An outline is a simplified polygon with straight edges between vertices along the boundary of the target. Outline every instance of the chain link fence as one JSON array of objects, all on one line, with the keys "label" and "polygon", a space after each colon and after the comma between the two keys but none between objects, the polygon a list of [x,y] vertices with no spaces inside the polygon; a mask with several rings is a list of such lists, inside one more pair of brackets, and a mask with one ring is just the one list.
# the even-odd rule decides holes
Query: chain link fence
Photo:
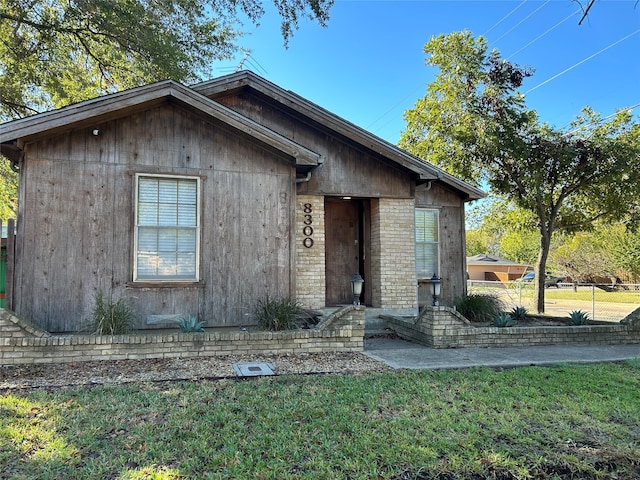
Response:
[{"label": "chain link fence", "polygon": [[[610,284],[584,284],[560,283],[557,287],[553,286],[545,289],[545,314],[558,317],[568,317],[570,312],[579,310],[588,313],[590,320],[618,322],[640,307],[640,284],[619,284],[614,286]],[[530,282],[515,281],[511,282],[487,281],[468,281],[468,293],[488,293],[498,296],[504,303],[506,309],[510,310],[515,307],[522,306],[532,313],[536,312],[534,292],[534,285]]]}]

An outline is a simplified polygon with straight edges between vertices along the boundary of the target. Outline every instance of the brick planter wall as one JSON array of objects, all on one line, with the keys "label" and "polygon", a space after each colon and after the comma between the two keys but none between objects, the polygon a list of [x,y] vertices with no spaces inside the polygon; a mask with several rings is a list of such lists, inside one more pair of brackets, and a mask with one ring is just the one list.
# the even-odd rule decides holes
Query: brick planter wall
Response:
[{"label": "brick planter wall", "polygon": [[475,327],[466,319],[449,307],[426,307],[419,316],[413,318],[384,316],[388,326],[406,339],[435,348],[492,347],[510,347],[540,345],[614,344],[633,344],[640,343],[640,318],[630,316],[624,323],[605,325],[565,326],[515,327]]},{"label": "brick planter wall", "polygon": [[241,353],[252,354],[286,354],[340,352],[358,352],[363,350],[365,308],[361,306],[347,306],[337,311],[319,324],[315,329],[280,332],[230,332],[182,333],[104,336],[81,335],[67,336],[53,336],[30,326],[7,311],[0,309],[0,365],[64,363],[103,360],[204,357],[229,355]]}]

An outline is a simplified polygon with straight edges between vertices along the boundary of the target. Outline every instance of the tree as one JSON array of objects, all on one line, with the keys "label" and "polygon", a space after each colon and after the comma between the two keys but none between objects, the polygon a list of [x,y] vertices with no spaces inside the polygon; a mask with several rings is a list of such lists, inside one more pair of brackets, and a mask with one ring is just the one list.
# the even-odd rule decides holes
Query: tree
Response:
[{"label": "tree", "polygon": [[517,90],[533,70],[504,61],[498,51],[487,52],[487,42],[481,37],[475,39],[468,31],[433,37],[425,46],[427,64],[439,68],[438,76],[429,86],[425,97],[418,100],[414,108],[406,112],[407,127],[400,140],[400,145],[418,156],[478,185],[487,184],[493,191],[506,197],[519,207],[534,214],[539,240],[539,248],[536,263],[536,302],[539,313],[544,311],[544,275],[554,231],[579,231],[597,220],[638,219],[640,215],[640,125],[634,123],[631,113],[623,110],[607,121],[586,108],[567,131],[561,131],[539,121],[536,112],[527,108],[523,97]]},{"label": "tree", "polygon": [[[230,57],[237,49],[241,33],[235,28],[243,15],[256,24],[264,13],[261,0],[55,0],[0,0],[0,121],[19,117],[99,96],[108,93],[168,78],[183,82],[202,79],[213,61]],[[281,16],[281,29],[285,46],[302,18],[314,19],[324,26],[333,0],[272,0]]]},{"label": "tree", "polygon": [[16,217],[17,209],[17,173],[16,173],[10,169],[10,162],[3,160],[0,156],[0,218],[6,225],[6,221]]},{"label": "tree", "polygon": [[622,272],[634,283],[640,282],[640,236],[637,231],[631,230],[622,225],[617,225],[612,227],[603,238],[611,239],[608,246],[611,250],[614,265],[618,270]]},{"label": "tree", "polygon": [[561,266],[574,282],[599,283],[601,277],[608,277],[617,278],[611,249],[606,247],[607,239],[601,235],[605,232],[596,230],[595,232],[578,232],[572,235],[556,250],[552,256],[554,262]]}]

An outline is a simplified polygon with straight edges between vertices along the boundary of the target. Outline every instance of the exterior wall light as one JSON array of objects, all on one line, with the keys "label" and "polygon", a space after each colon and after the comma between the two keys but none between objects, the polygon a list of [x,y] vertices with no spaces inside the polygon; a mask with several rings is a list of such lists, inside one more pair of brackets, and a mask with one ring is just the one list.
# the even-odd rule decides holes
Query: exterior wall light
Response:
[{"label": "exterior wall light", "polygon": [[441,293],[441,279],[434,273],[432,277],[430,278],[429,283],[433,299],[432,306],[439,306],[439,297]]},{"label": "exterior wall light", "polygon": [[351,279],[351,285],[353,297],[354,297],[353,302],[354,305],[360,305],[360,296],[362,292],[364,281],[359,273],[355,273]]}]

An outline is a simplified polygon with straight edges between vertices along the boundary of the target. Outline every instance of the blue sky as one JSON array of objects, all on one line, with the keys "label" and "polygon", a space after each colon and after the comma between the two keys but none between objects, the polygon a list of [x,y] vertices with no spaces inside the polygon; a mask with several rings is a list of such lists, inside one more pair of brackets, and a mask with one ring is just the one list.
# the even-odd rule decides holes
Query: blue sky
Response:
[{"label": "blue sky", "polygon": [[[305,20],[291,39],[288,50],[284,48],[277,15],[270,8],[258,28],[246,22],[243,30],[249,33],[240,44],[251,51],[243,66],[393,143],[397,142],[405,126],[402,114],[425,94],[427,85],[435,78],[436,70],[425,65],[424,45],[431,36],[467,29],[477,36],[482,35],[509,60],[535,68],[535,75],[527,80],[520,90],[526,94],[527,106],[537,110],[542,120],[562,129],[587,105],[606,116],[624,107],[636,106],[634,114],[640,114],[640,9],[635,0],[596,0],[582,26],[578,25],[581,15],[580,4],[569,0],[433,1],[335,0],[326,29]],[[240,54],[231,61],[213,65],[211,77],[233,72],[244,56]]]}]

